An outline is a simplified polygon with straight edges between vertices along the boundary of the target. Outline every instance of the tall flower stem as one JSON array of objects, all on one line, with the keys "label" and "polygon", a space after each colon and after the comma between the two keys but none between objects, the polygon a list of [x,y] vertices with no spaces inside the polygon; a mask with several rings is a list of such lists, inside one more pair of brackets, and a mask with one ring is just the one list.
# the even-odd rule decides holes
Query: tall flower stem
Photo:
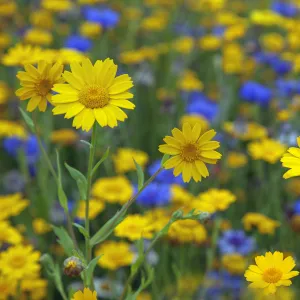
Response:
[{"label": "tall flower stem", "polygon": [[86,253],[86,257],[87,263],[89,263],[91,259],[91,254],[90,239],[89,235],[90,231],[89,212],[90,194],[92,182],[92,178],[93,174],[92,173],[94,162],[95,153],[96,147],[97,123],[96,125],[96,121],[93,127],[92,135],[90,148],[88,165],[87,178],[87,188],[86,195],[85,224],[85,228],[88,235],[85,239]]}]

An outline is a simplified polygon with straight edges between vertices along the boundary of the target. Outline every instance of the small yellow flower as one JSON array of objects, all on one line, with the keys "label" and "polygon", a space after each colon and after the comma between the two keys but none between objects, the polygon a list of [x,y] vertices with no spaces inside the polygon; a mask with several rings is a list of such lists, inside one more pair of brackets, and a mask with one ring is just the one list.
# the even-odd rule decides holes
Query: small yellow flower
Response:
[{"label": "small yellow flower", "polygon": [[15,136],[21,139],[25,139],[27,137],[27,133],[24,127],[20,124],[16,122],[5,120],[0,120],[0,138],[4,137],[8,137]]},{"label": "small yellow flower", "polygon": [[50,141],[56,144],[67,145],[71,145],[77,142],[79,138],[79,137],[78,133],[74,130],[66,128],[65,129],[61,129],[53,131],[52,131],[50,139],[52,140]]},{"label": "small yellow flower", "polygon": [[174,222],[171,226],[168,233],[168,237],[173,241],[175,241],[179,243],[193,243],[200,244],[206,241],[207,237],[207,233],[205,227],[197,221],[195,220],[181,220]]},{"label": "small yellow flower", "polygon": [[71,300],[97,300],[97,293],[96,291],[92,291],[88,288],[84,288],[83,292],[81,291],[77,291],[73,296]]},{"label": "small yellow flower", "polygon": [[[286,179],[297,176],[300,176],[300,149],[295,147],[292,147],[287,150],[287,154],[286,152],[281,159],[282,165],[282,166],[290,169],[283,175],[283,178]],[[299,148],[300,146],[300,135],[297,139],[297,142]]]},{"label": "small yellow flower", "polygon": [[44,112],[47,107],[47,100],[51,103],[52,95],[51,90],[55,84],[64,82],[61,76],[63,70],[63,66],[59,63],[54,64],[43,61],[39,61],[37,68],[30,64],[26,64],[24,67],[26,72],[22,71],[18,71],[17,77],[20,81],[22,87],[16,91],[16,95],[22,100],[30,99],[27,106],[27,111],[31,112],[38,107],[40,111]]},{"label": "small yellow flower", "polygon": [[193,178],[196,182],[201,181],[203,176],[205,178],[209,176],[209,173],[205,163],[212,164],[216,164],[217,160],[221,158],[221,154],[214,150],[220,147],[219,142],[210,140],[217,134],[213,129],[203,133],[201,131],[201,126],[198,122],[193,128],[189,123],[184,123],[182,131],[176,128],[172,130],[172,137],[167,135],[164,139],[165,144],[159,146],[159,151],[166,154],[172,155],[173,157],[167,160],[163,166],[167,169],[175,168],[173,174],[177,176],[182,173],[184,182],[189,182]]},{"label": "small yellow flower", "polygon": [[283,18],[278,14],[270,10],[253,10],[250,15],[250,19],[253,24],[265,26],[279,26],[282,24]]},{"label": "small yellow flower", "polygon": [[[94,199],[90,199],[89,202],[89,219],[92,220],[96,218],[104,209],[105,208],[105,204],[101,201]],[[79,206],[77,212],[77,218],[84,220],[85,218],[86,201],[82,200],[81,202],[80,200]]]},{"label": "small yellow flower", "polygon": [[53,39],[53,38],[51,33],[45,30],[36,28],[34,28],[27,31],[24,36],[24,41],[27,43],[35,45],[47,46],[51,44]]},{"label": "small yellow flower", "polygon": [[205,51],[214,51],[218,50],[221,46],[222,42],[220,38],[216,36],[210,35],[209,35],[202,37],[199,41],[199,45],[200,49],[204,50]]},{"label": "small yellow flower", "polygon": [[99,179],[93,184],[92,191],[93,196],[102,200],[109,203],[118,203],[122,205],[126,203],[133,196],[134,192],[133,187],[128,179],[124,176],[117,176],[113,177],[104,177]]},{"label": "small yellow flower", "polygon": [[187,204],[194,199],[194,196],[181,186],[175,184],[171,186],[171,193],[172,197],[171,200],[173,204],[180,207]]},{"label": "small yellow flower", "polygon": [[140,63],[144,61],[145,59],[145,58],[142,52],[138,49],[139,50],[130,50],[122,52],[119,56],[119,60],[124,64],[131,65],[135,65]]},{"label": "small yellow flower", "polygon": [[264,139],[259,141],[251,142],[248,146],[248,151],[251,157],[255,160],[263,160],[271,164],[273,164],[280,160],[280,159],[286,150],[286,146],[278,141],[273,139],[266,138]]},{"label": "small yellow flower", "polygon": [[9,249],[1,253],[0,258],[1,271],[3,275],[13,279],[19,280],[25,278],[33,278],[37,276],[40,270],[39,260],[41,253],[37,251],[34,251],[32,246],[17,245],[9,248]]},{"label": "small yellow flower", "polygon": [[6,221],[0,221],[0,247],[5,243],[7,243],[13,245],[20,244],[23,240],[23,238],[21,234],[13,227]]},{"label": "small yellow flower", "polygon": [[59,12],[68,10],[72,7],[72,3],[71,0],[43,0],[42,3],[42,7],[47,10],[55,12]]},{"label": "small yellow flower", "polygon": [[173,44],[174,49],[178,52],[184,54],[188,54],[193,50],[194,46],[195,43],[193,38],[188,36],[185,36],[178,38]]},{"label": "small yellow flower", "polygon": [[143,168],[145,167],[149,160],[149,158],[148,154],[140,150],[129,148],[118,148],[116,153],[113,157],[113,160],[116,172],[119,174],[125,173],[131,171],[136,171],[136,167],[134,161],[134,160]]},{"label": "small yellow flower", "polygon": [[247,261],[246,260],[243,256],[238,253],[234,253],[230,254],[225,254],[222,258],[222,264],[223,266],[229,273],[239,275],[244,273],[246,269],[247,265]]},{"label": "small yellow flower", "polygon": [[252,283],[248,286],[251,288],[264,289],[265,294],[274,294],[278,286],[290,286],[292,283],[290,279],[294,277],[299,275],[299,271],[291,271],[296,265],[293,258],[289,256],[283,259],[283,253],[276,251],[274,253],[268,252],[263,256],[259,256],[255,257],[256,265],[250,265],[248,269],[245,273],[246,280]]},{"label": "small yellow flower", "polygon": [[10,45],[11,41],[11,38],[9,34],[2,32],[0,32],[0,48],[1,50],[6,48]]},{"label": "small yellow flower", "polygon": [[70,64],[74,62],[76,62],[81,63],[86,57],[80,52],[74,49],[63,48],[59,50],[58,53],[54,52],[51,53],[55,55],[55,59],[63,64]]},{"label": "small yellow flower", "polygon": [[148,217],[137,214],[133,214],[135,215],[129,215],[115,228],[114,232],[117,237],[127,238],[131,241],[139,240],[141,238],[152,238],[153,234],[153,226],[150,221]]},{"label": "small yellow flower", "polygon": [[283,49],[285,45],[285,40],[283,36],[277,33],[271,33],[261,36],[260,40],[263,48],[265,51],[274,52],[281,52]]},{"label": "small yellow flower", "polygon": [[33,11],[30,16],[30,21],[32,24],[34,26],[38,28],[49,30],[53,27],[54,23],[53,20],[53,16],[50,11],[44,10],[35,10],[37,11]]},{"label": "small yellow flower", "polygon": [[17,3],[16,5],[15,1],[1,1],[0,4],[0,16],[7,17],[9,17],[16,13],[17,9]]},{"label": "small yellow flower", "polygon": [[0,299],[7,300],[5,299],[10,299],[10,296],[15,296],[16,292],[17,285],[17,281],[3,276],[2,274],[0,277],[0,290],[1,292]]},{"label": "small yellow flower", "polygon": [[0,196],[0,220],[4,220],[9,218],[10,217],[19,215],[29,204],[28,200],[22,198],[21,194],[17,193],[17,194],[6,195],[4,196]]},{"label": "small yellow flower", "polygon": [[34,232],[39,235],[47,233],[51,231],[52,229],[49,223],[47,223],[44,219],[40,218],[35,218],[32,223]]},{"label": "small yellow flower", "polygon": [[236,152],[232,151],[228,153],[227,158],[227,163],[228,167],[233,169],[240,168],[246,165],[248,161],[248,159],[246,155],[240,152]]},{"label": "small yellow flower", "polygon": [[28,296],[29,296],[30,299],[40,300],[41,299],[45,299],[47,296],[48,292],[47,287],[48,287],[48,283],[47,280],[36,278],[33,279],[35,280],[29,279],[23,279],[21,282],[21,288],[22,292]]},{"label": "small yellow flower", "polygon": [[206,131],[209,129],[210,125],[208,120],[204,117],[200,115],[194,114],[190,114],[192,115],[183,115],[180,120],[180,124],[182,127],[184,123],[188,123],[192,126],[190,127],[194,127],[196,123],[199,123],[201,125],[201,129],[204,131]]},{"label": "small yellow flower", "polygon": [[80,31],[81,35],[92,39],[98,37],[102,32],[102,28],[100,24],[91,22],[84,22],[80,27]]},{"label": "small yellow flower", "polygon": [[65,70],[62,77],[68,82],[65,84],[55,84],[53,90],[59,94],[52,96],[52,101],[56,107],[52,110],[54,115],[65,114],[65,118],[74,118],[73,125],[77,129],[81,128],[86,131],[90,130],[96,121],[101,127],[108,126],[112,128],[118,125],[118,121],[124,121],[128,117],[121,108],[134,109],[135,105],[129,101],[134,95],[127,91],[133,86],[131,79],[127,74],[116,76],[118,68],[111,59],[99,60],[93,65],[89,59],[84,59],[81,64],[74,62],[71,63],[71,72]]},{"label": "small yellow flower", "polygon": [[106,242],[102,244],[96,249],[95,254],[97,256],[102,255],[98,262],[99,266],[106,269],[112,270],[116,270],[122,267],[131,265],[134,259],[134,253],[131,251],[129,243],[122,241],[118,242],[114,241],[106,241]]},{"label": "small yellow flower", "polygon": [[202,91],[204,86],[203,84],[198,78],[195,72],[188,70],[184,72],[182,77],[179,81],[178,84],[178,88],[181,90],[189,92],[192,91]]},{"label": "small yellow flower", "polygon": [[0,105],[3,104],[5,104],[8,100],[9,97],[11,93],[10,89],[6,82],[2,81],[0,81]]}]

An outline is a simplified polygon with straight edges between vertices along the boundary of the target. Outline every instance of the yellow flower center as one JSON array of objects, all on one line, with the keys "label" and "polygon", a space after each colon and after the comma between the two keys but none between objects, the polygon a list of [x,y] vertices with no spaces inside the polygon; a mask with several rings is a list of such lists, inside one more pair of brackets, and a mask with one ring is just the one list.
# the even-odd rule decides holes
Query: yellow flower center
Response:
[{"label": "yellow flower center", "polygon": [[181,157],[184,161],[188,162],[192,162],[198,159],[199,155],[199,151],[197,145],[193,144],[185,144],[181,149]]},{"label": "yellow flower center", "polygon": [[47,79],[43,79],[36,83],[36,88],[37,92],[40,96],[44,97],[50,92],[52,87],[53,87],[53,83]]},{"label": "yellow flower center", "polygon": [[77,264],[75,261],[69,261],[67,264],[66,268],[76,268]]},{"label": "yellow flower center", "polygon": [[25,257],[20,255],[17,255],[13,257],[11,261],[11,265],[15,268],[21,268],[25,265],[26,261],[26,258]]},{"label": "yellow flower center", "polygon": [[107,105],[109,101],[109,94],[107,89],[102,87],[98,85],[91,85],[82,89],[82,90],[79,94],[79,102],[83,104],[85,107],[93,109],[96,108],[101,108]]},{"label": "yellow flower center", "polygon": [[282,273],[279,269],[275,268],[270,268],[265,271],[264,270],[263,276],[263,280],[268,283],[276,283],[280,280],[282,276]]}]

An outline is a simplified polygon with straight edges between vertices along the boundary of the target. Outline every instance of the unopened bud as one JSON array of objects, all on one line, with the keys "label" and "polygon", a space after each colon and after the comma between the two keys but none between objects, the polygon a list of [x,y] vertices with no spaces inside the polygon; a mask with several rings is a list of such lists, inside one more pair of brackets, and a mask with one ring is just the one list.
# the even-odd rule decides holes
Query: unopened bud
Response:
[{"label": "unopened bud", "polygon": [[84,267],[80,259],[74,256],[67,258],[64,262],[64,274],[70,277],[75,277],[79,276],[82,271],[83,271]]}]

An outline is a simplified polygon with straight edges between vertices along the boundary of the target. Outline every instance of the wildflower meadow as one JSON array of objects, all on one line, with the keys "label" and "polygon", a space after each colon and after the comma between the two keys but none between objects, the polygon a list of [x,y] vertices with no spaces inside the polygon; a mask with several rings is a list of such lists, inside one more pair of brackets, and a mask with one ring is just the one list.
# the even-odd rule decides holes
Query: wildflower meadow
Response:
[{"label": "wildflower meadow", "polygon": [[100,299],[135,300],[300,300],[300,94],[300,0],[0,0],[0,300],[95,300]]}]

